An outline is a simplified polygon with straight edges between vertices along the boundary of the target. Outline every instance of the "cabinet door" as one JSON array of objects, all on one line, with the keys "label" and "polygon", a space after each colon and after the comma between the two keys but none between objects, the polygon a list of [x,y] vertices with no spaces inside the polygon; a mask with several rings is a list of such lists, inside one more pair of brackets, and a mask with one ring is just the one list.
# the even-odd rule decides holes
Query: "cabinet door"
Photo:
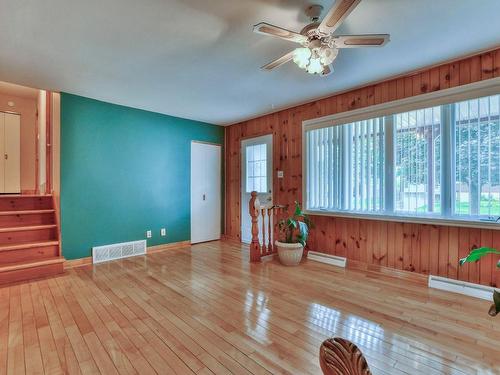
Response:
[{"label": "cabinet door", "polygon": [[20,193],[20,115],[15,114],[5,113],[4,128],[4,193]]}]

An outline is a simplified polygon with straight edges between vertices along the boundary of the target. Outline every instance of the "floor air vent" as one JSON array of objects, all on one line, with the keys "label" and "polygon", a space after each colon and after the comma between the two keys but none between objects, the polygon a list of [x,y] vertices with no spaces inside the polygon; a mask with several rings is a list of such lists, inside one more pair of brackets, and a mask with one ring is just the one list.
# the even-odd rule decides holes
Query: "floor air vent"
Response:
[{"label": "floor air vent", "polygon": [[97,247],[93,247],[92,251],[93,259],[93,263],[99,263],[112,260],[120,259],[133,256],[142,255],[146,254],[146,240],[141,240],[139,241],[130,242],[101,246]]}]

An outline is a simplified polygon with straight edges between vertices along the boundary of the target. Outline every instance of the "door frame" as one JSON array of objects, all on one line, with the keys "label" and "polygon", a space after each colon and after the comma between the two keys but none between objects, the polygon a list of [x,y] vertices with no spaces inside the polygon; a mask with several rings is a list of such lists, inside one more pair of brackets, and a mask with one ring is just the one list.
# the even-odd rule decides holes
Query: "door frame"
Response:
[{"label": "door frame", "polygon": [[[245,136],[240,138],[239,147],[239,151],[240,161],[239,165],[240,171],[239,178],[240,182],[239,187],[240,217],[239,230],[239,240],[243,243],[242,229],[243,223],[243,214],[248,215],[248,207],[244,207],[243,197],[243,193],[245,189],[244,184],[246,184],[246,178],[245,174],[246,168],[243,167],[246,160],[246,156],[243,152],[243,143],[249,140],[270,137],[271,139],[271,151],[270,156],[267,160],[271,160],[271,167],[268,166],[269,175],[271,180],[269,188],[271,189],[271,198],[273,203],[275,198],[274,173],[274,148],[275,136],[273,132],[268,133],[260,134],[259,135]],[[246,208],[246,212],[242,211]]]},{"label": "door frame", "polygon": [[[22,154],[21,150],[22,136],[22,113],[20,112],[4,110],[0,111],[1,113],[19,116],[19,149],[18,147],[19,153],[19,193],[13,193],[9,192],[5,193],[0,193],[1,194],[22,194],[21,177],[21,160]],[[2,158],[4,157],[2,154]]]},{"label": "door frame", "polygon": [[[194,143],[214,146],[219,148],[220,152],[220,163],[219,168],[220,180],[220,189],[219,193],[220,197],[220,208],[219,206],[220,214],[220,240],[223,236],[223,229],[224,227],[223,222],[225,219],[225,212],[224,183],[224,167],[225,169],[224,162],[225,164],[224,155],[224,145],[220,143],[206,141],[196,140],[191,140],[190,145],[190,209],[190,216],[192,212],[192,204],[193,204],[191,195],[192,193],[191,184],[192,186],[191,172],[192,174],[191,166],[192,146]],[[190,241],[192,237],[192,217],[190,217]],[[207,240],[209,241],[196,242],[198,243],[214,241],[215,240]]]}]

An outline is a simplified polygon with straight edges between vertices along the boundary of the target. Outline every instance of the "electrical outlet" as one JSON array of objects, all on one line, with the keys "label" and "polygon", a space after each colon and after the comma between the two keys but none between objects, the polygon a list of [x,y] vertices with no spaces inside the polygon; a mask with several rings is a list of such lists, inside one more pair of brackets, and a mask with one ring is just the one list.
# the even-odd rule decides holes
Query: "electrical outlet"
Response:
[{"label": "electrical outlet", "polygon": [[283,178],[284,176],[284,171],[280,170],[278,170],[277,173],[277,178]]},{"label": "electrical outlet", "polygon": [[152,232],[153,231],[149,230],[147,231],[146,232],[146,237],[148,238],[152,238]]},{"label": "electrical outlet", "polygon": [[166,236],[166,228],[161,228],[161,230],[160,233],[161,231],[161,236]]}]

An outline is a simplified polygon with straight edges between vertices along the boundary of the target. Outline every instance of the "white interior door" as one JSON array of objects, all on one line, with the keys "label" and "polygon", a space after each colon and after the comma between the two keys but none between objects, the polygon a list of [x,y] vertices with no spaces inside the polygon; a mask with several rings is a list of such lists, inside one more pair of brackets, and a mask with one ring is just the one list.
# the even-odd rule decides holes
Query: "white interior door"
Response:
[{"label": "white interior door", "polygon": [[191,242],[196,243],[220,239],[221,233],[221,145],[208,144],[195,141],[191,143]]},{"label": "white interior door", "polygon": [[20,193],[20,115],[8,113],[0,113],[0,193],[12,193],[16,194]]},{"label": "white interior door", "polygon": [[[272,175],[273,167],[272,162],[273,156],[272,147],[273,139],[271,134],[264,136],[243,140],[241,144],[241,159],[242,163],[241,168],[242,173],[241,180],[241,239],[243,243],[251,243],[251,218],[249,214],[249,203],[252,191],[257,191],[259,201],[261,205],[270,206],[273,204],[272,192],[273,182]],[[261,217],[259,217],[259,236],[262,237],[261,229],[262,227]]]}]

